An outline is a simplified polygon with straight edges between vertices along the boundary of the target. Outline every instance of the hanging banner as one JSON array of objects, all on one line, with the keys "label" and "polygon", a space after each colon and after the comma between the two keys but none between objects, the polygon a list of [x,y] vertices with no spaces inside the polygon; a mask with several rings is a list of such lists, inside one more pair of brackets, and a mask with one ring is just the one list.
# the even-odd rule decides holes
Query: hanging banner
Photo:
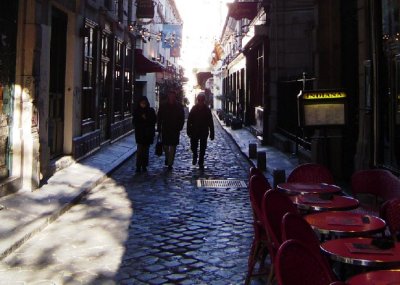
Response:
[{"label": "hanging banner", "polygon": [[136,13],[136,17],[139,18],[153,18],[154,16],[154,4],[153,0],[136,0],[137,4]]},{"label": "hanging banner", "polygon": [[224,51],[220,43],[219,42],[215,42],[214,47],[212,54],[212,58],[211,63],[212,65],[216,65],[218,62],[218,61],[222,59],[224,55]]},{"label": "hanging banner", "polygon": [[181,45],[182,29],[182,25],[166,24],[164,26],[163,24],[162,41],[162,46],[163,48],[167,48],[180,47]]},{"label": "hanging banner", "polygon": [[170,50],[170,57],[180,57],[180,47],[178,46],[173,46],[175,47],[171,47]]}]

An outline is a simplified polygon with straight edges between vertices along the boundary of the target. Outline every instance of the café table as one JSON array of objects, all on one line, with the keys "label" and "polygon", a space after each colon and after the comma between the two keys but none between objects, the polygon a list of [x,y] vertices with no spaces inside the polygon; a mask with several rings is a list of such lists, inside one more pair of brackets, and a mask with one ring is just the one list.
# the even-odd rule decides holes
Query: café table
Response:
[{"label": "caf\u00e9 table", "polygon": [[359,207],[359,201],[356,199],[351,197],[331,194],[329,198],[325,198],[318,194],[300,194],[298,195],[294,195],[288,196],[292,201],[299,209],[307,212],[318,211],[342,211],[354,209]]},{"label": "caf\u00e9 table", "polygon": [[346,284],[351,285],[400,285],[400,269],[396,269],[398,270],[379,270],[361,273],[354,276],[350,278],[346,281]]},{"label": "caf\u00e9 table", "polygon": [[371,268],[395,268],[400,266],[400,243],[395,243],[393,248],[387,249],[380,249],[371,245],[373,238],[357,237],[359,238],[351,237],[349,238],[342,238],[334,239],[323,242],[320,246],[323,252],[333,260],[346,264],[356,265]]},{"label": "caf\u00e9 table", "polygon": [[326,211],[324,212],[313,213],[304,216],[304,218],[311,226],[315,231],[323,235],[334,236],[338,237],[345,236],[362,236],[369,235],[385,231],[386,224],[384,220],[376,216],[343,211]]},{"label": "caf\u00e9 table", "polygon": [[320,183],[281,183],[277,185],[277,190],[283,191],[287,194],[291,195],[304,194],[308,194],[312,193],[316,194],[327,193],[325,194],[332,193],[336,193],[341,192],[341,188],[338,186],[332,184]]}]

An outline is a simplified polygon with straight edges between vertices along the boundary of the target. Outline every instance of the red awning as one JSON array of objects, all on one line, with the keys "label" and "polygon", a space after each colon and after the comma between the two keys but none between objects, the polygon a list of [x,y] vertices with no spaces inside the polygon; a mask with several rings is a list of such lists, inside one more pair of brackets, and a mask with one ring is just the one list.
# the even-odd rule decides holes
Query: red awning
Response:
[{"label": "red awning", "polygon": [[244,18],[251,20],[257,15],[257,6],[259,2],[252,1],[254,2],[241,2],[227,3],[228,7],[228,15],[236,20],[240,20]]},{"label": "red awning", "polygon": [[204,89],[205,88],[205,84],[208,79],[212,77],[212,76],[211,72],[199,72],[196,74],[198,85],[202,88],[200,89]]},{"label": "red awning", "polygon": [[140,74],[150,73],[157,72],[163,72],[164,68],[160,63],[153,61],[149,59],[143,55],[143,51],[140,49],[135,49],[135,71]]}]

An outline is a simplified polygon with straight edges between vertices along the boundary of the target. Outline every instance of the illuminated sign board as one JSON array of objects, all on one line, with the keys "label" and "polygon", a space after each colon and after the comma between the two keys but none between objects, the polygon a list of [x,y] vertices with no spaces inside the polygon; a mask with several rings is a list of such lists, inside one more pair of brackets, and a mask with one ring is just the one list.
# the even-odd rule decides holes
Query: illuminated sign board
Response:
[{"label": "illuminated sign board", "polygon": [[346,98],[347,96],[345,92],[307,92],[303,93],[303,100],[312,100],[329,99]]},{"label": "illuminated sign board", "polygon": [[345,92],[341,91],[322,90],[320,91],[301,91],[298,96],[298,115],[299,125],[302,127],[316,127],[337,126],[346,125],[347,94]]}]

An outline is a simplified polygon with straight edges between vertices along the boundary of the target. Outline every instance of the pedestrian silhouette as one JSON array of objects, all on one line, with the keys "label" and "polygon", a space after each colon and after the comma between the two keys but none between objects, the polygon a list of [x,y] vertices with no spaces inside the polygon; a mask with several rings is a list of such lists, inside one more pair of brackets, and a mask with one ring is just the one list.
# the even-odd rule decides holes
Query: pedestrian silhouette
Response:
[{"label": "pedestrian silhouette", "polygon": [[179,143],[180,132],[183,128],[184,122],[184,110],[182,104],[176,101],[177,94],[175,90],[167,90],[168,101],[160,106],[158,113],[158,117],[157,128],[161,135],[161,139],[165,155],[165,164],[170,171],[173,167],[174,159],[175,159],[176,147]]},{"label": "pedestrian silhouette", "polygon": [[135,130],[135,137],[137,145],[136,162],[136,172],[147,171],[147,167],[149,162],[149,146],[153,143],[155,134],[156,115],[155,111],[149,104],[147,97],[143,96],[138,100],[138,104],[135,109],[133,118],[134,122]]},{"label": "pedestrian silhouette", "polygon": [[[190,138],[191,150],[193,154],[192,164],[195,165],[198,163],[200,169],[204,169],[204,159],[207,146],[207,140],[209,135],[211,140],[214,140],[214,127],[213,120],[210,108],[205,104],[205,97],[204,93],[199,93],[197,97],[197,102],[195,106],[190,110],[187,122],[187,134]],[[199,142],[200,144],[200,152],[198,153]]]}]

